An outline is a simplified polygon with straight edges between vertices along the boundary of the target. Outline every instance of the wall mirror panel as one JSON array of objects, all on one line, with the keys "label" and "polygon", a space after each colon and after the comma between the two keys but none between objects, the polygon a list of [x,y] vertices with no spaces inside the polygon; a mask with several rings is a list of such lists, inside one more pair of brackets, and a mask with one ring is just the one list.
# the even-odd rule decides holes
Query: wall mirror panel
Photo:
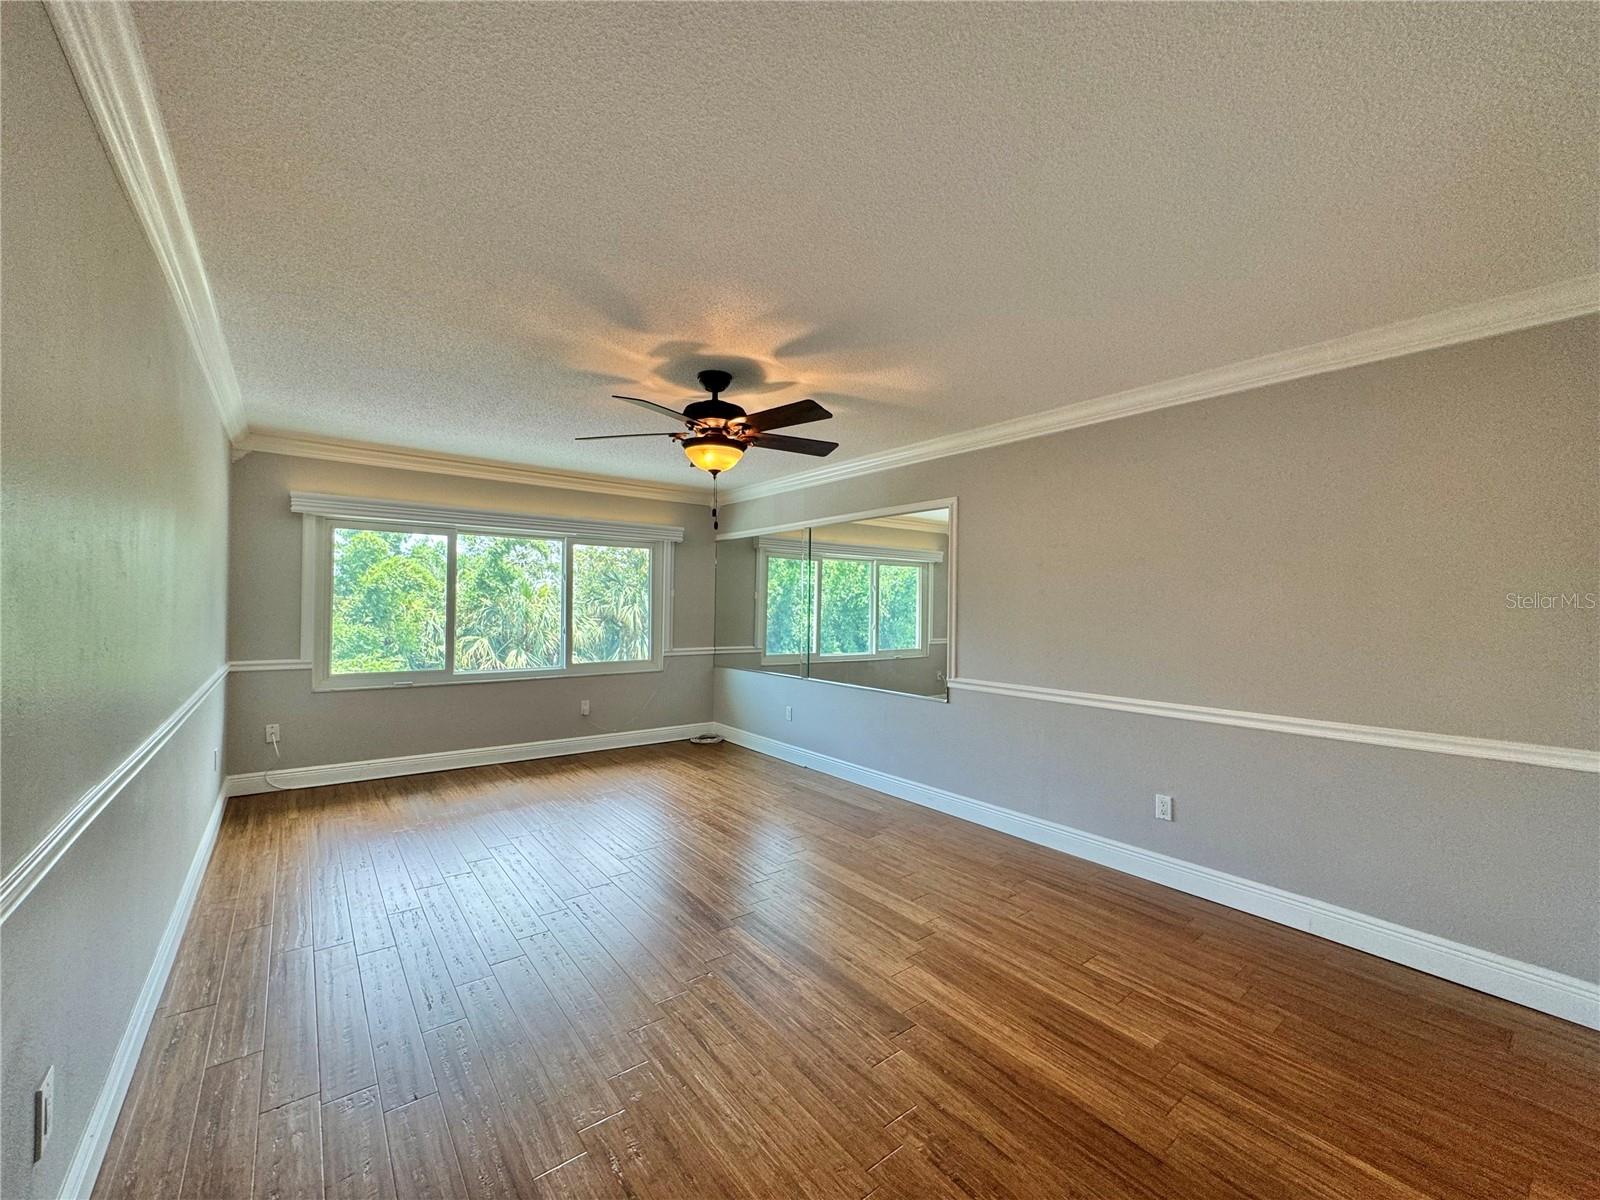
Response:
[{"label": "wall mirror panel", "polygon": [[716,578],[716,666],[761,671],[939,699],[948,698],[952,507],[945,503],[748,535],[726,535],[719,539]]}]

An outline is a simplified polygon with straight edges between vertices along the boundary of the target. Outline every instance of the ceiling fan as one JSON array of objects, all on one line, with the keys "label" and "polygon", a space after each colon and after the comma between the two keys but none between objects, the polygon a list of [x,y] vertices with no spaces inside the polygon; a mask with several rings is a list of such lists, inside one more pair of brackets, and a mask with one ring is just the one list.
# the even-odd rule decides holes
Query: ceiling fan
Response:
[{"label": "ceiling fan", "polygon": [[830,454],[839,445],[833,442],[773,434],[771,430],[832,418],[832,414],[812,399],[798,401],[748,415],[743,408],[718,398],[734,380],[731,372],[709,369],[698,372],[697,378],[710,394],[709,399],[692,402],[681,413],[663,405],[636,397],[617,395],[613,397],[677,419],[687,427],[684,432],[580,436],[577,440],[605,440],[617,438],[666,437],[680,443],[692,465],[715,476],[737,464],[748,448],[766,448],[821,457]]}]

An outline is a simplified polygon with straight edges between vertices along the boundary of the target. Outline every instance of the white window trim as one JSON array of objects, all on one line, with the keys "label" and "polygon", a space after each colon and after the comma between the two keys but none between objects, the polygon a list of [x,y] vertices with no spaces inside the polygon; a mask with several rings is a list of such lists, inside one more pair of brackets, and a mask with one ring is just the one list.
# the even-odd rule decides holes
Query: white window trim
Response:
[{"label": "white window trim", "polygon": [[[829,558],[840,559],[861,558],[900,563],[937,563],[945,561],[945,554],[942,550],[878,546],[814,541],[808,545],[811,558]],[[806,540],[795,538],[760,537],[757,548],[772,550],[791,557],[805,557],[808,548]]]},{"label": "white window trim", "polygon": [[[809,660],[831,663],[897,660],[928,657],[931,652],[930,575],[929,564],[945,561],[942,551],[867,546],[817,542],[808,549],[804,540],[764,537],[757,542],[755,626],[761,665],[795,665]],[[769,557],[777,556],[811,563],[812,593],[810,643],[814,647],[819,639],[822,598],[821,562],[825,560],[862,560],[871,563],[869,590],[869,652],[856,654],[769,654],[766,650],[766,599]],[[879,616],[879,568],[881,564],[918,566],[918,646],[908,649],[878,650]]]},{"label": "white window trim", "polygon": [[[561,519],[307,493],[291,493],[291,511],[303,515],[301,654],[312,663],[312,690],[322,692],[505,682],[611,674],[659,672],[663,669],[670,617],[672,546],[683,539],[682,527]],[[335,675],[331,671],[332,531],[337,526],[449,535],[445,666],[439,670]],[[562,666],[545,669],[495,672],[456,672],[454,627],[456,534],[490,534],[549,538],[563,545]],[[627,545],[651,552],[651,658],[622,662],[582,663],[573,661],[570,630],[573,545]]]},{"label": "white window trim", "polygon": [[484,533],[593,537],[623,542],[684,541],[684,528],[676,526],[535,516],[514,513],[316,493],[291,492],[291,512],[357,522],[372,521],[413,526],[430,526]]}]

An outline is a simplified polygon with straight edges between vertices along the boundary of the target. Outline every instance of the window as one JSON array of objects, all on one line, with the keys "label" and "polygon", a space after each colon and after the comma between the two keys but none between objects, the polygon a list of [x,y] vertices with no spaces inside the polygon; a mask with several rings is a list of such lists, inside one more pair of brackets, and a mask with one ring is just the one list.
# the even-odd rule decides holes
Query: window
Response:
[{"label": "window", "polygon": [[762,547],[758,573],[764,586],[758,603],[763,663],[797,662],[808,654],[816,658],[855,659],[921,656],[929,652],[926,625],[927,561],[900,561],[895,550],[814,545],[808,558],[801,542],[770,538]]},{"label": "window", "polygon": [[920,646],[922,625],[921,611],[922,581],[925,568],[916,565],[880,562],[877,566],[877,593],[878,603],[877,646],[880,651],[915,650]]},{"label": "window", "polygon": [[812,617],[813,565],[804,558],[773,554],[766,557],[764,611],[764,656],[770,659],[785,658],[799,659],[806,652],[809,642]]},{"label": "window", "polygon": [[819,559],[820,578],[817,652],[821,657],[872,654],[872,581],[874,564],[870,559]]},{"label": "window", "polygon": [[650,658],[651,599],[650,594],[650,551],[639,547],[578,544],[573,549],[573,661],[586,663],[640,661]]},{"label": "window", "polygon": [[[315,616],[307,630],[318,688],[373,687],[660,669],[669,547],[683,537],[681,528],[531,518],[295,493],[290,506],[307,520],[308,601]],[[473,528],[489,522],[506,528]]]},{"label": "window", "polygon": [[387,673],[444,669],[447,596],[448,539],[445,535],[348,528],[333,531],[333,593],[331,609],[331,670],[340,673]]},{"label": "window", "polygon": [[457,544],[457,607],[455,660],[457,672],[494,672],[556,669],[562,665],[563,546],[560,540],[460,533]]}]

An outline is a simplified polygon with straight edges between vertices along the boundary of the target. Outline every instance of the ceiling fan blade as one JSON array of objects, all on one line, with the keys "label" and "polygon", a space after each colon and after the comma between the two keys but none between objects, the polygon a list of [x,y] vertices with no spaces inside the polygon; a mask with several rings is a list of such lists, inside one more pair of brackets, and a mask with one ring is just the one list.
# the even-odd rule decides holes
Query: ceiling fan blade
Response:
[{"label": "ceiling fan blade", "polygon": [[831,418],[832,414],[812,399],[806,399],[748,415],[744,423],[746,428],[762,431],[792,426]]},{"label": "ceiling fan blade", "polygon": [[838,443],[820,440],[762,433],[753,440],[753,446],[822,457],[832,453],[837,448]]},{"label": "ceiling fan blade", "polygon": [[675,433],[632,433],[616,435],[593,435],[577,437],[573,440],[606,440],[624,438],[665,437],[671,438],[679,435]]},{"label": "ceiling fan blade", "polygon": [[663,405],[636,397],[614,394],[612,398],[632,403],[672,417],[680,421],[685,420],[684,415]]}]

